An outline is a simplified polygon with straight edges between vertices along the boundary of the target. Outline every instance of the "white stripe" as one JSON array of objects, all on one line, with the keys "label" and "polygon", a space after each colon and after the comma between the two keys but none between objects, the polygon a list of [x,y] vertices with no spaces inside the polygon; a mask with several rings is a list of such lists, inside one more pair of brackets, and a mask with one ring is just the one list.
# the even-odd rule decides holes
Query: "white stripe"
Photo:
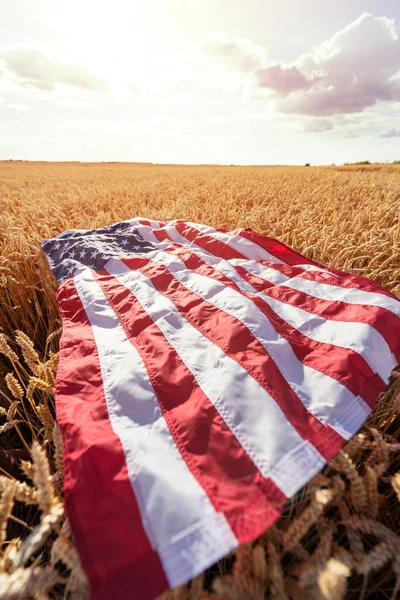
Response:
[{"label": "white stripe", "polygon": [[274,256],[257,244],[239,235],[234,235],[222,233],[217,231],[211,227],[191,222],[187,222],[188,225],[197,230],[215,239],[220,241],[243,254],[245,256],[250,259],[259,259],[281,264],[287,264],[281,260]]},{"label": "white stripe", "polygon": [[300,268],[306,271],[324,272],[334,277],[339,277],[338,275],[332,272],[327,268],[318,267],[318,266],[310,264],[297,264],[296,263],[295,268]]},{"label": "white stripe", "polygon": [[[300,331],[307,337],[316,341],[335,345],[358,352],[366,361],[374,372],[378,373],[383,380],[388,383],[391,370],[396,367],[397,361],[383,336],[371,326],[362,323],[333,321],[328,320],[270,297],[258,291],[241,277],[231,265],[240,265],[248,272],[276,285],[282,284],[289,286],[297,278],[289,278],[278,272],[259,263],[250,262],[243,259],[232,259],[227,261],[203,251],[201,255],[202,259],[219,270],[236,283],[242,292],[255,294],[267,302],[274,311],[289,324]],[[309,284],[307,292],[311,295],[317,296],[319,286],[324,285],[312,282],[298,277],[299,287],[305,282]],[[164,248],[148,227],[144,238],[157,244],[160,250]],[[390,303],[400,304],[385,296],[361,291],[364,294],[376,296],[375,301],[379,304],[384,297]],[[336,290],[343,290],[334,286],[327,286]],[[353,288],[349,291],[361,292]],[[316,292],[311,293],[311,288]]]},{"label": "white stripe", "polygon": [[311,296],[326,300],[341,301],[350,304],[356,304],[380,307],[384,308],[396,315],[400,317],[400,302],[385,295],[354,288],[344,288],[328,284],[311,281],[303,278],[291,278],[285,285],[290,288],[303,291]]},{"label": "white stripe", "polygon": [[230,259],[229,263],[234,266],[239,266],[245,269],[249,273],[271,283],[275,285],[285,283],[289,278],[288,276],[272,268],[266,267],[266,266],[254,261],[249,261],[242,259]]},{"label": "white stripe", "polygon": [[[170,585],[175,586],[194,576],[237,546],[238,542],[224,516],[216,513],[206,493],[189,470],[179,452],[163,416],[140,354],[127,338],[123,328],[90,270],[85,268],[75,279],[76,288],[91,324],[99,356],[107,408],[112,428],[121,441],[126,460],[130,481],[139,505],[145,529],[153,547],[160,553]],[[195,563],[189,561],[194,531],[196,535]],[[180,566],[176,562],[173,552],[177,552],[184,568],[183,580]],[[210,539],[214,552],[210,554]]]},{"label": "white stripe", "polygon": [[[273,284],[283,284],[292,278],[276,270],[258,262],[245,260],[246,259],[229,259],[229,263],[235,266],[240,266],[246,270],[247,272]],[[334,274],[324,269],[310,265],[297,265],[293,268],[300,268],[305,271],[313,271],[324,272],[336,277]]]},{"label": "white stripe", "polygon": [[378,373],[383,380],[388,383],[390,372],[396,365],[396,360],[383,336],[371,326],[363,323],[331,321],[275,299],[263,293],[258,293],[259,297],[263,299],[277,314],[307,337],[319,342],[331,344],[353,350],[361,355],[366,361],[374,372]]},{"label": "white stripe", "polygon": [[[188,248],[192,251],[194,251],[202,255],[204,254],[214,256],[213,254],[202,248],[184,237],[176,230],[175,226],[170,224],[174,222],[169,222],[166,226],[158,228],[167,233],[168,237],[174,242]],[[153,232],[152,228],[139,223],[134,226],[138,231],[145,241],[148,241],[155,245],[157,248],[162,249],[169,247],[171,244],[167,241],[169,240],[159,241]]]},{"label": "white stripe", "polygon": [[256,306],[252,301],[236,291],[215,280],[188,270],[183,262],[177,257],[164,252],[156,254],[151,252],[151,259],[164,265],[184,287],[240,321],[248,328],[268,352],[291,388],[298,396],[308,411],[323,424],[331,427],[345,439],[349,439],[362,424],[371,410],[361,397],[355,397],[350,390],[335,379],[302,363],[297,357],[288,341],[280,336],[270,321]]},{"label": "white stripe", "polygon": [[[160,222],[154,221],[149,221],[152,225],[151,227],[142,225],[140,221],[144,220],[141,216],[128,221],[137,227],[140,227],[140,233],[146,241],[150,241],[155,244],[160,244],[161,249],[163,247],[152,231],[152,229],[159,229],[165,231],[172,241],[199,253],[215,256],[210,252],[181,235],[176,228],[177,220],[167,221],[165,226],[162,226]],[[273,269],[269,269],[253,260],[239,259],[231,259],[228,261],[232,264],[241,266],[251,273],[274,283],[279,283],[289,280],[289,277]],[[299,264],[294,266],[305,271],[310,271],[325,272],[336,277],[338,276],[327,269],[315,265],[305,264]],[[189,225],[210,235],[211,230],[218,234],[213,228],[190,222]],[[261,248],[270,258],[260,258],[260,260],[268,260],[275,263],[284,264],[284,263]],[[255,246],[259,251],[259,246],[250,241],[240,236],[235,236]],[[222,236],[227,234],[221,234]]]},{"label": "white stripe", "polygon": [[148,241],[155,244],[160,244],[159,240],[157,238],[153,232],[151,227],[142,224],[138,222],[136,223],[137,222],[133,223],[134,226],[137,231],[145,241]]},{"label": "white stripe", "polygon": [[135,226],[145,226],[143,225],[142,225],[141,221],[147,221],[149,222],[152,229],[159,229],[161,226],[161,222],[153,220],[147,219],[144,217],[139,217],[141,216],[125,221]]},{"label": "white stripe", "polygon": [[184,237],[179,233],[175,227],[176,226],[168,225],[161,229],[166,232],[170,239],[179,244],[192,250],[196,249],[197,250],[209,254],[206,250],[198,246],[193,242]]},{"label": "white stripe", "polygon": [[[161,227],[161,223],[153,221],[148,222],[157,224],[152,228],[162,229],[167,232],[170,238],[177,243],[193,248],[193,246],[200,251],[209,253],[203,248],[195,244],[184,237],[177,231],[175,226],[178,222],[178,220],[174,220],[170,221],[165,221],[166,225]],[[310,264],[296,264],[295,267],[307,271],[326,272],[332,276],[339,277],[330,271],[327,267],[325,268]],[[214,228],[191,222],[187,224],[222,241],[226,241],[221,238],[217,238],[214,234],[227,235],[216,231]],[[271,259],[264,258],[259,260],[268,260],[271,262],[282,264],[286,264],[260,247],[254,242],[252,242],[241,236],[235,236],[240,238],[240,240],[245,240],[256,247],[257,251],[260,249],[268,255]],[[254,265],[253,260],[249,262],[242,259],[235,259],[228,261],[232,263],[237,260],[243,266],[242,262],[249,266]],[[137,222],[144,219],[139,217],[133,221]]]},{"label": "white stripe", "polygon": [[[166,225],[162,226],[158,222],[154,222],[157,226],[151,227],[140,224],[141,218],[137,218],[130,221],[138,230],[141,236],[147,241],[151,242],[160,249],[166,248],[168,244],[164,242],[160,242],[151,229],[158,229],[164,231],[172,241],[200,254],[204,254],[218,257],[181,235],[177,230],[175,226],[176,221],[168,221]],[[269,268],[253,260],[239,259],[230,259],[228,262],[234,265],[243,267],[248,272],[274,284],[284,283],[291,278],[272,268]],[[310,271],[325,272],[332,276],[336,276],[328,270],[314,265],[305,264],[303,265],[296,265],[296,268],[300,268],[305,271]],[[269,260],[269,262],[273,262],[281,264],[282,262],[273,257],[273,261]],[[189,224],[194,227],[194,223]],[[199,228],[204,226],[197,226]],[[245,241],[252,243],[248,240]]]},{"label": "white stripe", "polygon": [[[138,271],[132,271],[123,263],[117,259],[111,259],[104,268],[132,292],[192,373],[201,388],[218,411],[231,431],[251,458],[264,477],[270,477],[286,496],[292,496],[324,463],[324,459],[310,443],[304,441],[288,421],[279,406],[262,386],[240,365],[204,336],[184,318],[176,307],[169,299],[157,292],[151,280]],[[290,467],[288,456],[293,451],[299,456]],[[219,283],[208,280],[216,289],[220,287]],[[290,476],[286,476],[290,468]]]},{"label": "white stripe", "polygon": [[[234,261],[227,261],[214,257],[203,255],[202,259],[219,270],[237,284],[242,292],[256,295],[266,302],[280,317],[307,337],[316,341],[330,344],[353,350],[360,354],[369,365],[374,372],[378,373],[383,380],[388,383],[391,370],[396,367],[397,361],[383,336],[373,327],[364,323],[331,321],[275,299],[264,293],[259,292],[239,275],[230,263]],[[268,277],[273,276],[268,272],[273,270],[263,267],[268,271],[262,278],[269,281]],[[246,270],[250,271],[246,266]]]},{"label": "white stripe", "polygon": [[[230,259],[228,262],[235,266],[241,266],[248,272],[266,281],[276,284],[284,283],[286,287],[304,292],[310,296],[324,300],[339,301],[349,304],[356,304],[380,307],[384,308],[396,315],[400,317],[400,302],[383,294],[361,290],[354,288],[345,288],[338,286],[313,281],[299,277],[289,277],[278,272],[259,263],[246,261],[242,259]],[[334,274],[326,270],[314,267],[313,265],[295,265],[306,271],[314,271],[325,272],[332,276],[339,277]]]},{"label": "white stripe", "polygon": [[[167,241],[159,241],[153,232],[154,228],[148,227],[150,226],[139,224],[141,223],[136,223],[137,219],[135,219],[135,225],[134,223],[135,228],[140,235],[144,240],[149,242],[154,245],[157,249],[164,250],[172,245]],[[138,256],[137,252],[129,252],[129,250],[125,250],[125,255],[129,256],[133,255],[134,256]]]}]

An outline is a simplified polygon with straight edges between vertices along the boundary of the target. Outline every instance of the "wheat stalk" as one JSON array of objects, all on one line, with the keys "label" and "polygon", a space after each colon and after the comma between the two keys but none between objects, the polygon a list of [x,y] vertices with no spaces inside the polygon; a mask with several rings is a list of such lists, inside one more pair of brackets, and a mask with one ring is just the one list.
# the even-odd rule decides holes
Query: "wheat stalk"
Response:
[{"label": "wheat stalk", "polygon": [[311,526],[315,523],[325,508],[333,498],[333,494],[332,490],[327,489],[317,490],[309,505],[297,519],[293,521],[286,531],[283,532],[282,537],[282,542],[285,550],[289,550],[294,547],[307,532]]},{"label": "wheat stalk", "polygon": [[53,571],[49,568],[45,567],[42,568],[36,567],[29,569],[18,569],[10,574],[0,573],[0,587],[2,600],[26,600],[34,594],[43,593],[51,589],[61,578]]}]

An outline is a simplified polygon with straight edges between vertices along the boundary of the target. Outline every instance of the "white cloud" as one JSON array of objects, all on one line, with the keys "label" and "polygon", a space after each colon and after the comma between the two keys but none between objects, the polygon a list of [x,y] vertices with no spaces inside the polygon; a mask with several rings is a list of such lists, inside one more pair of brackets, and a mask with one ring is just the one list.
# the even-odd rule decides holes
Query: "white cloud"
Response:
[{"label": "white cloud", "polygon": [[316,118],[306,122],[303,130],[304,132],[315,133],[332,130],[334,126],[332,120],[324,118]]},{"label": "white cloud", "polygon": [[400,83],[395,77],[400,68],[400,40],[396,33],[394,21],[385,17],[375,17],[366,13],[308,54],[303,55],[295,62],[295,66],[307,77],[316,77],[315,83],[307,90],[302,90],[277,101],[278,110],[300,114],[319,115],[327,116],[342,113],[357,113],[381,101],[400,101]]},{"label": "white cloud", "polygon": [[234,72],[249,73],[262,66],[267,60],[267,49],[261,46],[257,45],[246,39],[238,37],[231,40],[222,35],[208,38],[201,43],[200,48],[202,53],[212,59],[214,63],[226,69]]},{"label": "white cloud", "polygon": [[287,66],[279,64],[275,64],[266,68],[258,69],[256,73],[256,77],[258,86],[264,88],[269,88],[278,94],[287,95],[297,90],[305,90],[310,88],[314,84],[315,78],[309,79],[295,66]]},{"label": "white cloud", "polygon": [[394,20],[365,13],[358,19],[337,33],[310,52],[302,55],[290,65],[282,63],[268,63],[266,49],[255,45],[244,39],[229,40],[225,38],[216,38],[203,44],[202,51],[220,65],[227,69],[253,76],[255,90],[267,90],[275,100],[276,109],[280,112],[325,117],[342,114],[358,113],[380,102],[400,102],[400,39],[396,32]]},{"label": "white cloud", "polygon": [[314,85],[307,90],[302,90],[277,101],[278,110],[300,114],[319,115],[327,116],[342,113],[358,113],[380,101],[400,101],[400,84],[394,78],[400,67],[400,42],[395,30],[394,21],[385,17],[375,17],[366,13],[308,54],[299,57],[294,65],[307,77],[317,77]]},{"label": "white cloud", "polygon": [[379,137],[387,138],[394,137],[400,137],[400,126],[397,127],[387,128],[379,134]]},{"label": "white cloud", "polygon": [[3,74],[19,85],[46,91],[52,91],[61,85],[74,87],[87,91],[107,93],[108,87],[106,81],[79,64],[66,61],[37,46],[24,44],[6,47],[0,54]]}]

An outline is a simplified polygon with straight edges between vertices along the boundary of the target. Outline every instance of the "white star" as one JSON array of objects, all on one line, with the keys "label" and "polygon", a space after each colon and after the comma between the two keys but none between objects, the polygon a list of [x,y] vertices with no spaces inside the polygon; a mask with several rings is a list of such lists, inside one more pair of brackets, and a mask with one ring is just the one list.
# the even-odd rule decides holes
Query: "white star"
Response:
[{"label": "white star", "polygon": [[92,258],[96,259],[99,253],[99,251],[97,250],[95,250],[91,253],[90,258]]},{"label": "white star", "polygon": [[121,243],[122,246],[125,246],[129,243],[127,239],[124,239]]},{"label": "white star", "polygon": [[72,274],[72,273],[75,269],[74,265],[68,265],[68,267],[66,267],[66,271],[69,275]]},{"label": "white star", "polygon": [[59,249],[61,246],[60,242],[58,240],[54,245],[54,250],[57,250],[55,251],[59,250]]},{"label": "white star", "polygon": [[75,258],[77,255],[77,250],[76,252],[73,248],[70,255],[71,260],[72,259],[76,259]]},{"label": "white star", "polygon": [[79,258],[84,258],[86,254],[86,250],[82,250],[79,255]]}]

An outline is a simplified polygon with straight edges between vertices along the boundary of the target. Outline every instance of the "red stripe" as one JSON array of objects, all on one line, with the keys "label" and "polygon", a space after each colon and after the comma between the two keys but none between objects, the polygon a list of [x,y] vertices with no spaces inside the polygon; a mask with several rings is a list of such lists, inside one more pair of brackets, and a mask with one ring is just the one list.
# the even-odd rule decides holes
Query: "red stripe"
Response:
[{"label": "red stripe", "polygon": [[208,252],[227,260],[237,258],[249,260],[246,256],[227,244],[208,235],[192,227],[184,222],[179,222],[175,224],[175,229],[184,237],[189,241],[194,243]]},{"label": "red stripe", "polygon": [[[243,267],[240,265],[234,265],[235,269],[242,279],[247,282],[259,292],[265,293],[268,289],[277,285],[277,284],[270,281],[257,276],[249,272]],[[282,283],[278,285],[283,285]]]},{"label": "red stripe", "polygon": [[[242,229],[230,231],[219,227],[216,231],[230,235],[238,235],[249,240],[268,251],[277,258],[292,266],[299,264],[311,264],[329,270],[333,275],[325,272],[307,271],[300,269],[298,275],[309,279],[348,289],[353,288],[365,291],[377,293],[396,299],[395,295],[391,293],[372,280],[345,272],[312,260],[296,252],[281,242],[248,229]],[[176,230],[185,238],[211,253],[227,260],[234,258],[243,258],[249,260],[246,256],[222,242],[192,227],[183,221],[178,221],[175,225]],[[284,266],[259,259],[256,261],[265,264],[270,268],[274,268],[286,274],[280,267]]]},{"label": "red stripe", "polygon": [[92,328],[75,287],[73,278],[60,285],[57,298],[63,319],[63,333],[60,345],[60,361],[57,373],[56,396],[57,419],[61,427],[64,441],[65,498],[68,515],[85,571],[89,578],[92,590],[92,598],[99,600],[134,598],[140,600],[151,600],[169,587],[158,555],[151,547],[143,527],[137,502],[130,483],[121,443],[111,427],[104,394],[99,358]]},{"label": "red stripe", "polygon": [[[364,291],[377,292],[395,299],[395,297],[372,281],[329,268],[333,273],[337,273],[341,279],[325,272],[317,271],[305,271],[301,267],[297,267],[295,261],[299,264],[311,264],[324,268],[328,268],[295,252],[280,242],[271,238],[267,238],[250,230],[244,230],[240,229],[232,232],[222,229],[216,230],[225,233],[241,234],[246,233],[243,237],[253,241],[251,233],[258,239],[260,245],[281,260],[285,260],[288,264],[275,263],[264,259],[250,259],[226,244],[188,225],[183,221],[179,221],[175,226],[176,230],[186,239],[190,242],[194,242],[200,247],[209,252],[226,260],[237,258],[259,263],[267,268],[277,271],[290,278],[299,277],[320,283],[327,283],[334,286],[349,289],[356,288]],[[175,247],[183,247],[169,237],[168,233],[162,229],[152,229],[152,232],[160,242],[167,240],[172,242]],[[264,282],[261,289],[259,283],[253,286],[260,291],[275,284],[259,279]],[[287,252],[278,257],[278,250],[281,246]],[[242,273],[249,274],[241,267],[234,267]],[[270,242],[262,244],[262,238]]]},{"label": "red stripe", "polygon": [[[96,274],[96,278],[123,327],[128,338],[138,351],[144,363],[164,416],[175,442],[188,467],[206,492],[216,510],[224,513],[240,543],[246,543],[253,540],[275,521],[281,511],[280,505],[287,499],[271,480],[263,478],[253,462],[236,439],[178,354],[133,294],[116,279],[102,269]],[[139,263],[144,263],[144,259],[134,259]]]},{"label": "red stripe", "polygon": [[[140,224],[150,227],[153,230],[151,231],[155,231],[152,226],[150,221],[146,219],[139,219]],[[160,227],[161,227],[165,226],[165,222],[160,221],[156,221]]]},{"label": "red stripe", "polygon": [[[328,267],[316,261],[307,258],[301,254],[296,252],[281,242],[263,235],[255,232],[250,229],[241,229],[231,232],[221,229],[217,231],[222,231],[231,235],[236,233],[262,247],[274,256],[290,265],[308,264],[320,267],[332,272],[334,275],[325,272],[309,271],[301,270],[301,276],[307,279],[314,280],[345,288],[353,288],[365,291],[377,293],[396,299],[395,296],[370,279],[351,274],[331,267]],[[335,275],[340,277],[339,281]]]},{"label": "red stripe", "polygon": [[346,289],[357,289],[362,291],[376,293],[398,300],[395,295],[387,291],[374,281],[331,268],[332,275],[326,272],[310,271],[303,271],[301,275],[302,278]]},{"label": "red stripe", "polygon": [[280,407],[288,420],[300,435],[311,443],[327,460],[340,450],[344,442],[343,438],[330,427],[323,424],[308,412],[301,400],[290,386],[264,347],[242,322],[203,299],[180,284],[164,266],[150,261],[136,258],[122,260],[129,268],[140,271],[150,279],[157,290],[170,299],[189,322],[206,337],[219,347],[229,356],[244,368],[261,386],[265,388]]},{"label": "red stripe", "polygon": [[[267,268],[272,269],[290,278],[301,276],[304,272],[304,269],[292,265],[272,262],[265,259],[249,259],[243,255],[239,256],[233,257],[230,258],[241,258],[252,263],[259,263]],[[203,233],[202,247],[213,253],[220,251],[226,252],[226,244],[217,240]],[[157,230],[153,229],[152,233],[156,236],[159,241],[170,241],[177,248],[183,248],[182,244],[178,243],[171,238],[166,230],[162,229]],[[188,241],[195,241],[200,247],[199,239],[195,237],[194,231],[198,231],[191,228],[194,230],[190,233],[191,239],[187,236]],[[216,256],[220,256],[220,254],[215,254]],[[271,283],[268,285],[276,285]],[[183,235],[181,231],[178,232]],[[216,245],[213,244],[217,241]]]},{"label": "red stripe", "polygon": [[[256,233],[249,229],[238,230],[230,232],[219,228],[218,231],[232,235],[238,234],[255,243],[288,264],[280,264],[260,259],[255,261],[269,268],[273,269],[291,278],[298,277],[318,283],[323,283],[346,289],[358,289],[363,291],[381,294],[397,300],[395,296],[371,280],[353,275],[331,268],[333,274],[317,271],[305,271],[295,264],[310,264],[326,268],[322,265],[308,259],[274,239]],[[392,313],[383,307],[352,305],[342,302],[343,309],[349,306],[359,306],[361,318],[355,320],[375,327],[387,340],[390,348],[398,362],[400,362],[400,350],[398,346],[399,334],[391,329],[394,321],[398,329],[398,317],[391,318]],[[215,255],[228,260],[235,258],[243,258],[248,260],[244,255],[224,243],[198,231],[184,222],[178,222],[175,227],[182,236]],[[352,312],[352,316],[348,318],[343,318],[344,310],[340,310],[335,302],[325,301],[327,306],[331,303],[331,309],[327,314],[326,319],[352,322],[355,311]],[[275,286],[274,293],[276,298],[280,299],[281,284],[278,290]],[[164,232],[157,238],[161,241],[170,237]],[[265,282],[263,290],[275,284]],[[245,272],[248,280],[248,272],[243,269],[241,273]],[[292,303],[297,306],[303,306],[294,302]],[[333,316],[337,312],[337,319]]]},{"label": "red stripe", "polygon": [[234,231],[229,231],[222,228],[215,230],[231,235],[236,233],[252,241],[266,250],[276,257],[290,265],[305,264],[311,264],[326,269],[341,278],[339,279],[324,272],[316,272],[302,271],[302,276],[307,279],[314,279],[314,273],[318,273],[317,278],[321,276],[321,282],[330,283],[339,287],[352,288],[370,292],[378,293],[389,297],[398,300],[396,296],[372,280],[367,278],[342,271],[307,258],[301,254],[296,252],[281,242],[272,238],[269,238],[250,229],[241,229]]},{"label": "red stripe", "polygon": [[[254,302],[257,307],[270,321],[278,333],[289,342],[298,359],[306,365],[335,379],[347,387],[354,395],[359,396],[373,409],[379,394],[386,386],[380,376],[373,371],[361,355],[354,351],[327,343],[318,342],[307,337],[298,330],[290,325],[273,311],[271,307],[255,294],[241,292],[238,286],[230,279],[222,273],[206,263],[196,254],[187,249],[175,248],[167,252],[177,255],[186,265],[190,269],[208,277],[218,280],[228,287],[235,289]],[[241,272],[241,268],[237,266],[237,270]]]},{"label": "red stripe", "polygon": [[385,308],[373,305],[351,304],[341,301],[325,300],[293,288],[287,287],[282,283],[277,286],[248,272],[244,268],[236,267],[237,272],[256,289],[275,299],[294,306],[311,313],[332,321],[363,323],[374,327],[386,340],[392,353],[398,345],[400,337],[400,319]]},{"label": "red stripe", "polygon": [[166,240],[171,241],[168,235],[164,229],[153,229],[152,232],[156,237],[161,242]]},{"label": "red stripe", "polygon": [[289,265],[308,264],[323,267],[319,263],[307,258],[293,250],[278,240],[260,234],[248,228],[245,228],[230,232],[220,229],[217,231],[222,231],[231,235],[239,235],[264,249],[274,256],[278,259],[283,261]]},{"label": "red stripe", "polygon": [[[300,277],[305,271],[300,267],[277,263],[262,259],[246,259],[248,263],[252,264],[257,263],[271,270],[274,270],[284,275],[289,278]],[[267,284],[272,285],[276,285],[275,283],[267,282]],[[266,281],[261,278],[259,278],[262,281]]]},{"label": "red stripe", "polygon": [[[333,269],[329,269],[338,275],[316,271],[305,271],[292,265],[282,265],[260,259],[257,259],[258,262],[289,276],[297,276],[305,279],[327,284],[348,289],[354,288],[369,292],[379,293],[397,299],[394,295],[386,291],[373,281],[346,273]],[[249,260],[247,257],[223,242],[203,233],[183,222],[178,222],[175,227],[179,233],[189,241],[194,243],[208,252],[227,260],[238,258]],[[310,263],[310,261],[299,255],[304,263]],[[290,259],[286,253],[286,258],[294,261],[294,257]],[[323,266],[311,261],[312,264]]]},{"label": "red stripe", "polygon": [[369,325],[375,329],[384,337],[392,353],[398,345],[400,337],[400,319],[394,314],[382,307],[368,305],[354,304],[350,304],[341,301],[325,300],[310,295],[304,292],[280,285],[279,290],[272,288],[266,291],[268,295],[285,303],[299,307],[304,310],[332,321],[363,323]]}]

